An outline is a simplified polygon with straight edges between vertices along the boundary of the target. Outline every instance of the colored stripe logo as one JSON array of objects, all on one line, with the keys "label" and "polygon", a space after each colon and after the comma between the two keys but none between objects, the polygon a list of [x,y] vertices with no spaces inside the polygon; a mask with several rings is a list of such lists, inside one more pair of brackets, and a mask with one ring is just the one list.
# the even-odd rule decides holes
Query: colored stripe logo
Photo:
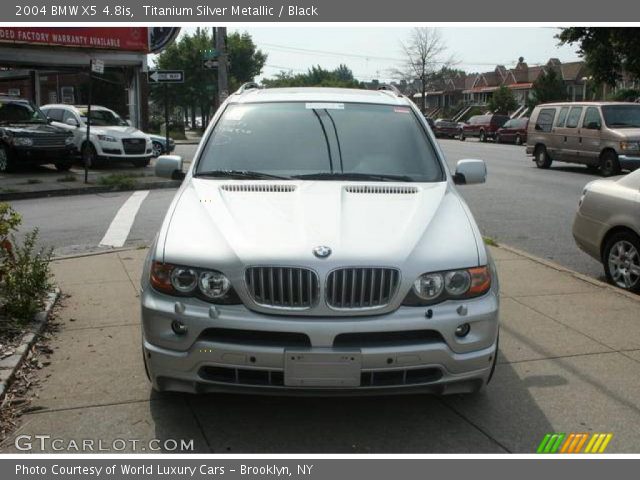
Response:
[{"label": "colored stripe logo", "polygon": [[613,433],[596,433],[592,434],[584,433],[549,433],[544,436],[535,453],[544,454],[551,454],[560,453],[564,454],[581,453],[589,453],[593,454],[604,453],[608,445],[613,437]]}]

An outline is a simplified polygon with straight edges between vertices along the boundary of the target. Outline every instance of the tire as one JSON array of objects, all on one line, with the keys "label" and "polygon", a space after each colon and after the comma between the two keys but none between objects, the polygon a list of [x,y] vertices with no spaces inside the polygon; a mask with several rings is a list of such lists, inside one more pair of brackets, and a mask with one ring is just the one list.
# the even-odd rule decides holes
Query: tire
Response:
[{"label": "tire", "polygon": [[164,153],[164,148],[161,143],[157,142],[153,142],[152,145],[152,154],[153,158],[157,158],[158,157]]},{"label": "tire", "polygon": [[11,158],[10,153],[8,149],[4,144],[0,144],[0,173],[9,173],[15,170],[15,166]]},{"label": "tire", "polygon": [[137,159],[132,161],[133,166],[137,168],[143,168],[149,165],[150,161],[150,158],[146,158],[144,159]]},{"label": "tire", "polygon": [[68,171],[72,166],[72,162],[70,161],[61,161],[63,162],[58,162],[54,164],[56,169],[61,172]]},{"label": "tire", "polygon": [[552,165],[552,160],[549,156],[547,152],[546,147],[542,146],[537,146],[534,153],[536,166],[541,169],[547,169]]},{"label": "tire", "polygon": [[607,279],[613,284],[625,290],[640,294],[640,237],[629,231],[622,231],[612,235],[607,241],[603,253],[602,261]]},{"label": "tire", "polygon": [[603,177],[608,177],[620,174],[620,167],[617,156],[615,152],[609,150],[604,152],[601,156],[600,161],[600,171]]},{"label": "tire", "polygon": [[523,144],[522,139],[520,135],[521,134],[517,134],[515,138],[515,144],[517,145],[521,145]]},{"label": "tire", "polygon": [[485,142],[487,141],[487,138],[485,133],[482,129],[479,134],[479,141],[484,143]]}]

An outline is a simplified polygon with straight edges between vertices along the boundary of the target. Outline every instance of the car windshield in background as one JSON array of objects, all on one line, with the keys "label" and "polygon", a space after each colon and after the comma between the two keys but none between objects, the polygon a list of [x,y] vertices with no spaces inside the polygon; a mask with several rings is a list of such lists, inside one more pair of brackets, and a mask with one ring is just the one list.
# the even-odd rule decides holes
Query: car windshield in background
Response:
[{"label": "car windshield in background", "polygon": [[[106,110],[91,110],[91,125],[100,126],[127,126],[127,123],[120,117],[116,114],[110,111]],[[80,110],[81,116],[83,121],[86,122],[88,110],[84,109]]]},{"label": "car windshield in background", "polygon": [[45,115],[37,108],[25,101],[4,101],[0,101],[0,123],[4,124],[15,123],[44,123],[47,121]]},{"label": "car windshield in background", "polygon": [[610,128],[640,128],[640,105],[609,105],[601,107],[606,125]]},{"label": "car windshield in background", "polygon": [[287,178],[345,179],[354,180],[434,182],[444,180],[443,172],[434,150],[410,107],[346,103],[283,102],[277,103],[238,104],[228,106],[206,145],[196,168],[196,176],[241,174],[246,178],[250,173],[257,177],[262,174]]}]

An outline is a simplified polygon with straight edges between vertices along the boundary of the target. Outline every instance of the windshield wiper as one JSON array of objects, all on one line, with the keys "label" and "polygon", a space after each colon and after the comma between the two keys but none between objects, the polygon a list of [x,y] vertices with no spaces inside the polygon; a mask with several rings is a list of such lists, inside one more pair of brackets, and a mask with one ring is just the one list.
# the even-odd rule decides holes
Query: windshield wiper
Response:
[{"label": "windshield wiper", "polygon": [[261,172],[246,170],[213,170],[209,171],[197,172],[194,177],[228,178],[253,179],[290,179],[290,177],[280,176]]},{"label": "windshield wiper", "polygon": [[417,180],[409,176],[390,174],[373,174],[350,172],[340,173],[342,172],[331,173],[325,172],[327,173],[316,173],[295,175],[291,178],[310,180],[356,180],[385,181],[413,182]]}]

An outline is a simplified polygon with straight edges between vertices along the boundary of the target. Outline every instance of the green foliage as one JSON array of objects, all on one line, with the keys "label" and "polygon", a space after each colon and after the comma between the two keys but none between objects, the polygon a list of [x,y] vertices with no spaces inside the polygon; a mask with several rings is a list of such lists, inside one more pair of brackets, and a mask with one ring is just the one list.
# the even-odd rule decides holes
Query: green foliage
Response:
[{"label": "green foliage", "polygon": [[101,185],[106,186],[112,187],[118,189],[134,189],[137,183],[134,175],[130,174],[110,174],[99,178],[97,183]]},{"label": "green foliage", "polygon": [[640,90],[634,89],[621,89],[610,95],[609,95],[608,99],[612,101],[623,101],[634,102],[640,98]]},{"label": "green foliage", "polygon": [[[183,84],[174,84],[169,87],[170,99],[170,107],[180,107],[184,110],[189,110],[194,118],[196,108],[200,110],[203,116],[209,116],[217,94],[217,70],[203,68],[204,51],[212,49],[215,42],[212,31],[205,28],[197,28],[193,34],[186,33],[159,54],[155,62],[155,68],[166,69],[185,70],[185,80]],[[246,33],[232,33],[227,36],[226,41],[228,58],[231,64],[229,71],[229,87],[232,92],[244,82],[251,81],[256,76],[260,74],[268,56],[257,48],[250,35]],[[156,104],[164,111],[164,86],[151,86],[151,96]]]},{"label": "green foliage", "polygon": [[532,91],[532,95],[529,101],[529,108],[539,104],[559,101],[563,101],[567,99],[567,93],[565,85],[561,77],[555,69],[549,69],[539,75],[539,76],[533,84]]},{"label": "green foliage", "polygon": [[506,114],[515,110],[519,106],[512,91],[507,86],[502,86],[494,92],[492,97],[489,102],[489,109],[495,113]]},{"label": "green foliage", "polygon": [[16,231],[21,222],[21,216],[7,203],[0,202],[0,280],[2,279],[4,271],[6,270],[6,261],[11,258],[13,247],[9,236]]},{"label": "green foliage", "polygon": [[594,80],[598,83],[603,83],[613,86],[621,77],[621,73],[625,71],[636,77],[640,77],[640,30],[636,27],[571,27],[561,29],[561,33],[556,36],[562,44],[578,44],[579,48],[578,53],[583,56]]},{"label": "green foliage", "polygon": [[52,250],[43,248],[36,250],[38,230],[34,230],[26,235],[22,244],[18,244],[12,236],[12,242],[15,246],[11,255],[7,262],[7,267],[2,280],[2,294],[4,298],[4,313],[10,318],[22,323],[29,321],[37,311],[41,308],[44,296],[51,289],[51,280],[50,263],[52,255]]},{"label": "green foliage", "polygon": [[291,72],[280,71],[274,78],[262,80],[262,84],[267,87],[315,87],[319,86],[326,87],[357,88],[364,88],[364,84],[355,79],[351,70],[346,65],[342,64],[333,70],[327,70],[318,65],[311,68],[305,73],[294,74]]}]

